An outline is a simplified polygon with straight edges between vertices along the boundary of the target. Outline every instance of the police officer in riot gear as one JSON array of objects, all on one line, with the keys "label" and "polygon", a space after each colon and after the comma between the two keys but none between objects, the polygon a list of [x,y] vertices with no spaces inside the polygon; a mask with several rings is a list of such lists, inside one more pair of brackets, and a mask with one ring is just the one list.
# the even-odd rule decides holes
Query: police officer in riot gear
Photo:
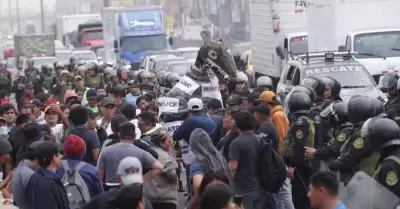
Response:
[{"label": "police officer in riot gear", "polygon": [[379,117],[374,117],[365,122],[362,127],[361,134],[366,140],[374,152],[380,152],[379,163],[375,172],[374,177],[378,182],[400,198],[400,185],[399,181],[400,171],[400,129],[398,125],[390,119]]},{"label": "police officer in riot gear", "polygon": [[386,104],[385,103],[385,108],[386,112],[393,108],[394,107],[399,103],[399,99],[397,96],[398,92],[397,88],[397,84],[399,79],[399,75],[397,73],[393,72],[383,75],[380,84],[382,84],[381,86],[381,90],[386,93],[387,93],[388,97],[388,100]]},{"label": "police officer in riot gear", "polygon": [[340,98],[341,85],[337,80],[329,76],[324,76],[326,77],[322,77],[321,79],[325,85],[326,90],[324,96],[326,100],[330,101],[342,101],[341,96]]},{"label": "police officer in riot gear", "polygon": [[340,149],[348,136],[352,133],[353,127],[349,121],[346,109],[346,103],[342,102],[334,102],[321,112],[321,118],[330,122],[333,132],[332,137],[330,141],[326,147],[315,150],[314,148],[306,148],[306,156],[311,159],[322,160],[328,162],[339,157],[340,153]]},{"label": "police officer in riot gear", "polygon": [[379,156],[374,152],[370,146],[361,135],[362,124],[370,118],[379,115],[384,114],[384,108],[382,103],[377,99],[365,96],[357,95],[350,98],[347,104],[347,111],[349,119],[353,126],[351,133],[347,136],[343,146],[342,145],[340,156],[329,164],[329,169],[340,172],[341,181],[347,184],[355,173],[360,170],[372,176]]},{"label": "police officer in riot gear", "polygon": [[29,82],[23,70],[19,70],[17,74],[17,77],[13,84],[13,88],[12,86],[11,91],[13,93],[15,93],[15,100],[19,102],[24,92],[25,84]]},{"label": "police officer in riot gear", "polygon": [[128,75],[129,73],[129,68],[125,66],[122,66],[119,70],[119,82],[117,86],[120,89],[127,89],[129,81]]},{"label": "police officer in riot gear", "polygon": [[46,65],[42,65],[40,75],[40,79],[39,83],[43,84],[42,85],[43,92],[47,92],[46,91],[51,94],[52,88],[54,87],[52,87],[56,82],[57,77],[53,76],[53,65],[49,64],[44,64]]},{"label": "police officer in riot gear", "polygon": [[[388,118],[394,120],[400,127],[400,105],[395,105],[393,102],[393,106],[392,108],[388,110],[386,109]],[[397,99],[393,99],[393,101],[396,100],[399,102],[400,100],[398,99],[400,96],[400,78],[397,82],[396,89],[397,87],[397,96],[395,98]],[[389,104],[389,101],[388,102]]]},{"label": "police officer in riot gear", "polygon": [[295,208],[300,209],[308,209],[310,206],[307,196],[308,185],[309,179],[312,173],[310,161],[307,160],[305,156],[305,147],[314,148],[314,126],[313,121],[310,115],[310,109],[312,105],[312,101],[308,95],[302,92],[294,92],[289,95],[288,101],[289,117],[290,127],[287,135],[283,143],[282,154],[288,167],[288,174],[292,181],[292,197]]},{"label": "police officer in riot gear", "polygon": [[169,74],[167,78],[167,82],[166,84],[168,88],[172,88],[178,83],[179,83],[181,77],[180,76],[178,73],[173,73]]},{"label": "police officer in riot gear", "polygon": [[231,94],[235,92],[245,88],[245,85],[248,80],[248,78],[246,74],[240,71],[238,72],[237,73],[236,78],[230,79],[227,84],[227,89],[229,94]]},{"label": "police officer in riot gear", "polygon": [[25,74],[28,79],[34,86],[34,90],[35,94],[42,92],[42,87],[40,82],[39,84],[40,79],[40,75],[39,70],[35,67],[34,66],[34,60],[30,59],[27,60],[27,64],[28,66],[26,70],[25,68]]},{"label": "police officer in riot gear", "polygon": [[153,75],[150,71],[146,70],[142,70],[137,76],[138,80],[141,85],[141,89],[145,92],[153,92],[154,90],[154,83],[153,81],[154,77]]},{"label": "police officer in riot gear", "polygon": [[271,78],[268,76],[260,76],[256,81],[256,89],[255,87],[253,91],[256,91],[261,93],[265,91],[272,91],[273,89],[273,84]]},{"label": "police officer in riot gear", "polygon": [[103,79],[99,71],[97,64],[93,63],[88,63],[86,66],[87,70],[87,74],[86,74],[84,82],[86,86],[90,88],[94,88],[94,89],[98,87],[102,84]]},{"label": "police officer in riot gear", "polygon": [[75,57],[70,57],[69,61],[70,61],[68,68],[69,73],[70,72],[73,72],[77,69],[78,65],[77,66],[78,59]]},{"label": "police officer in riot gear", "polygon": [[75,76],[78,75],[82,77],[82,78],[86,77],[86,72],[87,70],[86,65],[81,65],[83,66],[79,66],[76,71],[75,74]]},{"label": "police officer in riot gear", "polygon": [[326,136],[325,133],[325,129],[324,124],[320,116],[320,112],[328,106],[330,104],[326,101],[325,96],[326,86],[322,79],[312,76],[303,79],[302,84],[308,86],[312,88],[315,96],[313,100],[314,104],[311,108],[310,115],[312,116],[315,126],[315,142],[314,146],[317,148],[325,147],[329,140]]},{"label": "police officer in riot gear", "polygon": [[82,60],[83,59],[79,59],[77,62],[77,67],[84,65],[86,65],[86,61]]},{"label": "police officer in riot gear", "polygon": [[12,83],[11,74],[7,69],[7,61],[4,61],[4,60],[0,62],[0,91],[5,94],[3,95],[8,95],[10,90],[12,86]]}]

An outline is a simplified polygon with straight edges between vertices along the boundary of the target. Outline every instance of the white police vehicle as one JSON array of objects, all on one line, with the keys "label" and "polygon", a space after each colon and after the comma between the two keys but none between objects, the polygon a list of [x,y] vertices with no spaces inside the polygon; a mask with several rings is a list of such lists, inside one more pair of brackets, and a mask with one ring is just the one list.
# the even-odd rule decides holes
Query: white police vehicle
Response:
[{"label": "white police vehicle", "polygon": [[366,68],[351,57],[355,53],[346,52],[330,52],[326,53],[310,53],[302,55],[298,55],[288,62],[282,72],[277,88],[277,94],[284,94],[288,92],[287,87],[299,85],[304,78],[310,76],[320,77],[329,76],[339,81],[342,88],[340,94],[343,100],[346,101],[353,95],[365,95],[387,101],[386,97],[378,88],[376,83]]}]

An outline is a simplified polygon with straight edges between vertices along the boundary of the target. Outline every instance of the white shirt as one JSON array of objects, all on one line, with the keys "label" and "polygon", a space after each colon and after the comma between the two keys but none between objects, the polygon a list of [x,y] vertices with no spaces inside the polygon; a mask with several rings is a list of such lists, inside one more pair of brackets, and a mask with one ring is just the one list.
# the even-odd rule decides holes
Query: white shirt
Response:
[{"label": "white shirt", "polygon": [[[106,127],[103,127],[105,130],[107,134],[107,136],[108,136],[114,133],[112,132],[111,127],[111,122],[109,122]],[[100,126],[102,126],[103,118],[102,118],[98,120],[97,119],[97,124]]]},{"label": "white shirt", "polygon": [[141,132],[138,126],[138,120],[136,119],[134,119],[129,122],[135,125],[135,131],[136,135],[135,139],[140,139],[141,135]]},{"label": "white shirt", "polygon": [[52,131],[55,137],[55,142],[58,143],[63,143],[61,142],[63,135],[64,137],[64,125],[62,124],[58,124],[50,129],[52,130]]}]

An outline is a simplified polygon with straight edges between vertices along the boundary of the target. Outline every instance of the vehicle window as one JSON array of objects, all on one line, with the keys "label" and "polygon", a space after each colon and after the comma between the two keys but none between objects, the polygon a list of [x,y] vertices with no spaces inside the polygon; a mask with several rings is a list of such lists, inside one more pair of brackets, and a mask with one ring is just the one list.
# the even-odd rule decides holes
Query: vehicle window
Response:
[{"label": "vehicle window", "polygon": [[184,52],[181,52],[180,56],[190,59],[191,58],[196,58],[198,53],[198,51],[188,51]]},{"label": "vehicle window", "polygon": [[86,34],[86,39],[89,40],[98,40],[103,39],[103,31],[89,31],[85,32]]},{"label": "vehicle window", "polygon": [[340,82],[342,88],[351,87],[372,87],[376,86],[376,84],[368,72],[363,66],[357,65],[347,65],[345,66],[322,67],[318,68],[310,68],[305,70],[305,76],[315,76],[319,77],[328,76],[332,77]]},{"label": "vehicle window", "polygon": [[290,65],[290,66],[285,76],[285,84],[288,85],[293,85],[293,79],[295,71],[297,68],[298,67],[294,65]]},{"label": "vehicle window", "polygon": [[354,56],[359,59],[368,58],[392,57],[400,57],[400,31],[392,31],[390,32],[385,32],[371,33],[361,34],[354,36],[354,51],[358,52],[358,54]]},{"label": "vehicle window", "polygon": [[161,50],[166,48],[166,40],[164,35],[157,35],[153,36],[142,36],[122,37],[121,40],[121,47],[123,52],[148,51],[146,50]]},{"label": "vehicle window", "polygon": [[13,58],[7,58],[7,68],[16,68],[16,59],[12,57]]},{"label": "vehicle window", "polygon": [[346,50],[349,49],[353,48],[351,46],[351,36],[347,36],[346,41],[346,47],[345,45]]},{"label": "vehicle window", "polygon": [[94,53],[85,52],[83,53],[74,53],[74,54],[78,59],[87,60],[95,60],[97,59]]},{"label": "vehicle window", "polygon": [[33,59],[34,61],[34,66],[39,69],[40,69],[42,65],[49,64],[53,64],[56,60],[56,58],[41,58],[39,59]]},{"label": "vehicle window", "polygon": [[184,76],[188,70],[191,65],[190,63],[183,63],[181,64],[174,64],[169,66],[167,71],[173,72],[179,74],[180,76]]},{"label": "vehicle window", "polygon": [[69,60],[73,55],[72,53],[68,52],[59,52],[57,53],[56,51],[56,56],[57,60],[68,61],[69,61]]},{"label": "vehicle window", "polygon": [[308,36],[296,36],[298,37],[294,37],[290,38],[290,49],[289,49],[292,55],[304,54],[308,52]]},{"label": "vehicle window", "polygon": [[292,84],[294,86],[296,86],[300,84],[300,70],[297,68],[296,68],[294,73],[292,81],[293,81]]}]

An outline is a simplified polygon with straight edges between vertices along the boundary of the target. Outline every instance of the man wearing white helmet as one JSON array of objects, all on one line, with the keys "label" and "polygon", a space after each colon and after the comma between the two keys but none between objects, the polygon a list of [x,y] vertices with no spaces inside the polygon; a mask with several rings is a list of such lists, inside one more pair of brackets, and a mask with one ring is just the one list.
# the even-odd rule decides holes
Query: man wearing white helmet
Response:
[{"label": "man wearing white helmet", "polygon": [[246,74],[244,72],[238,71],[236,75],[236,78],[233,79],[228,82],[227,87],[228,91],[230,94],[234,92],[239,91],[245,88],[245,84],[248,82],[248,78]]},{"label": "man wearing white helmet", "polygon": [[272,91],[273,84],[271,78],[267,76],[260,76],[256,81],[256,88],[253,90],[262,93],[264,91]]}]

